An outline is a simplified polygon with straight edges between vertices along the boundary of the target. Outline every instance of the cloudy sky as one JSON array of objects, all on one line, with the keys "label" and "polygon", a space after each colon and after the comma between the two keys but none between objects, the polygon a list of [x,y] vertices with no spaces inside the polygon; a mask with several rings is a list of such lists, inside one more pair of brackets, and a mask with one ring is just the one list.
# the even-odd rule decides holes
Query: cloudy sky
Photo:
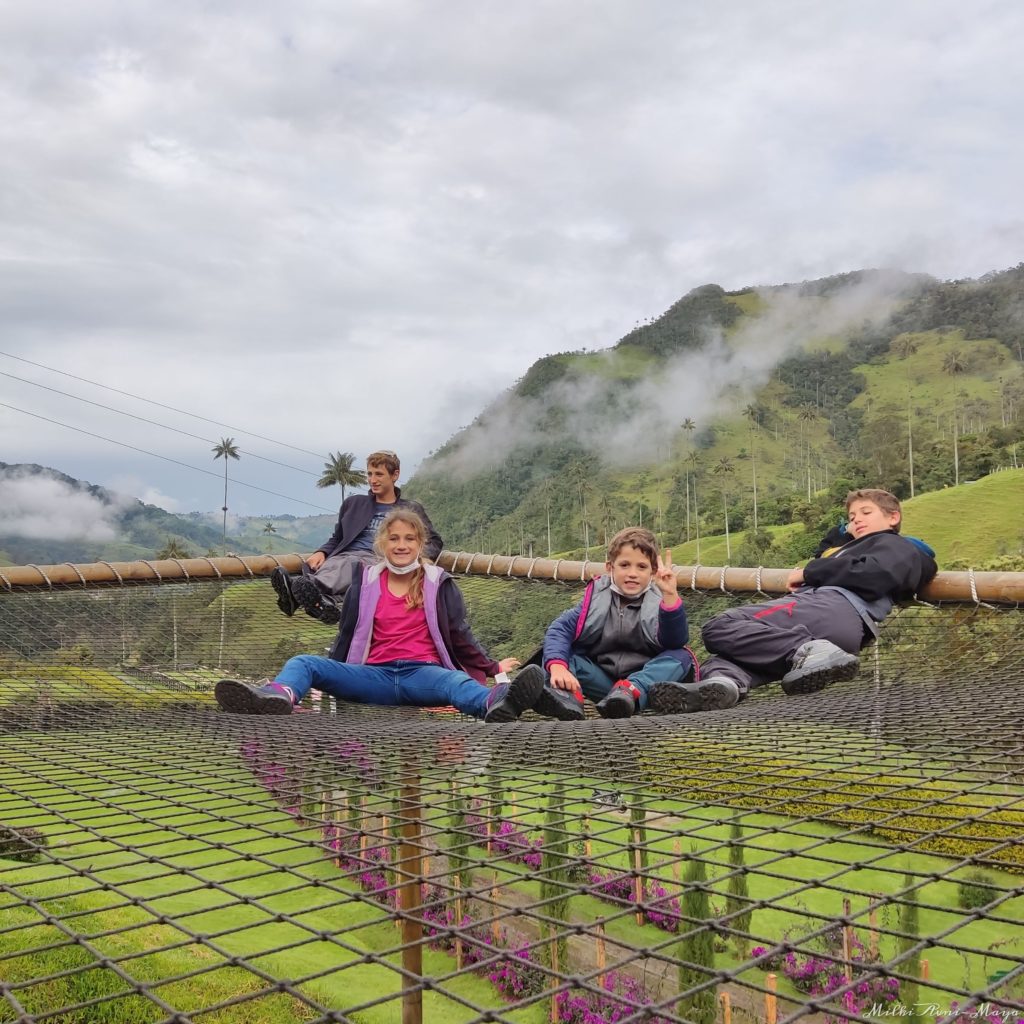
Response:
[{"label": "cloudy sky", "polygon": [[[231,508],[250,514],[334,510],[337,498],[312,486],[327,450],[397,449],[409,474],[421,459],[550,351],[605,347],[697,285],[713,281],[730,288],[805,279],[867,266],[890,266],[948,277],[974,276],[1024,260],[1023,6],[1016,0],[823,3],[818,0],[739,0],[715,5],[682,0],[411,3],[396,0],[259,2],[0,2],[0,462],[38,462],[179,511],[219,509],[222,497],[210,443],[232,435],[245,454],[232,468]],[[79,399],[155,421],[147,424]]]}]

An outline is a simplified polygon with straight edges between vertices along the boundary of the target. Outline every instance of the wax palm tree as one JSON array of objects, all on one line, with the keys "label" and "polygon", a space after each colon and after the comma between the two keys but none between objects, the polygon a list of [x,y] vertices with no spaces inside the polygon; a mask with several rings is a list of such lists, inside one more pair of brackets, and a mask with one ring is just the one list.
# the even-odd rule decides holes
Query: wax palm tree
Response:
[{"label": "wax palm tree", "polygon": [[324,465],[323,473],[317,483],[318,488],[327,488],[334,485],[340,485],[342,492],[342,501],[346,500],[346,486],[364,486],[366,482],[366,473],[353,468],[354,454],[350,452],[329,453],[328,460]]},{"label": "wax palm tree", "polygon": [[942,370],[953,378],[953,436],[954,458],[954,482],[957,486],[959,482],[958,420],[957,397],[958,391],[957,378],[967,371],[967,362],[962,352],[957,349],[952,349],[946,355],[943,361]]},{"label": "wax palm tree", "polygon": [[222,554],[226,554],[226,517],[228,509],[228,465],[229,459],[240,460],[239,448],[234,442],[234,438],[221,438],[220,442],[212,448],[215,461],[220,458],[224,458],[224,481],[224,503],[222,509],[223,517],[222,540]]},{"label": "wax palm tree", "polygon": [[727,554],[727,560],[731,558],[731,550],[728,515],[726,479],[735,472],[731,459],[722,456],[713,468],[712,472],[717,476],[721,476],[721,482],[725,528],[725,534]]},{"label": "wax palm tree", "polygon": [[176,537],[168,536],[165,545],[156,553],[155,558],[158,560],[181,559],[187,559],[193,557],[192,553],[186,547],[184,541]]},{"label": "wax palm tree", "polygon": [[912,397],[908,359],[918,351],[919,345],[918,341],[911,335],[904,335],[894,341],[890,347],[894,351],[904,360],[905,366],[907,409],[908,457],[909,484],[911,498],[915,497],[914,463],[913,458],[913,434]]},{"label": "wax palm tree", "polygon": [[272,549],[272,535],[275,535],[277,532],[276,528],[271,521],[266,521],[262,531],[267,540],[267,550],[269,553]]}]

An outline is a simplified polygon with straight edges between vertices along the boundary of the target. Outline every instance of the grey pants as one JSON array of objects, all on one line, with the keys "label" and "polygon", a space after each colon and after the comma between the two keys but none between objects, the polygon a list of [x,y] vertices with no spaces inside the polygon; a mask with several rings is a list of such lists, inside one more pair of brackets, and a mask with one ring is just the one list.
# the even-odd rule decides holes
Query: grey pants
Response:
[{"label": "grey pants", "polygon": [[380,559],[373,551],[351,551],[332,555],[326,559],[318,570],[314,571],[304,562],[302,566],[302,575],[313,581],[325,599],[336,605],[341,605],[345,593],[355,580],[364,566],[376,563]]},{"label": "grey pants", "polygon": [[793,655],[800,646],[813,639],[827,639],[849,653],[858,653],[866,640],[865,624],[854,607],[837,591],[806,591],[764,603],[730,609],[708,620],[701,629],[704,645],[712,657],[701,665],[701,677],[720,673],[736,682],[742,693],[779,679],[789,671]]}]

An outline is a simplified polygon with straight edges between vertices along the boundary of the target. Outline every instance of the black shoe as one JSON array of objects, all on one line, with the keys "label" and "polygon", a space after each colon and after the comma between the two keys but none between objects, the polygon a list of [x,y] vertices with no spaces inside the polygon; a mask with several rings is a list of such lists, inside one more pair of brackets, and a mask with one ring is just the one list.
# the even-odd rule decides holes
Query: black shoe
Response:
[{"label": "black shoe", "polygon": [[653,684],[648,691],[649,707],[659,714],[681,714],[730,708],[739,702],[740,694],[739,687],[733,680],[723,675],[712,675],[696,683],[682,683],[666,681]]},{"label": "black shoe", "polygon": [[291,575],[282,567],[276,567],[270,577],[271,584],[277,596],[277,605],[281,612],[290,617],[294,614],[297,607],[297,603],[292,593],[291,586]]},{"label": "black shoe", "polygon": [[509,683],[499,683],[493,687],[487,699],[485,713],[483,717],[485,722],[509,722],[517,720],[524,711],[534,709],[544,688],[543,671],[539,675],[535,673],[520,673]]},{"label": "black shoe", "polygon": [[797,649],[792,660],[791,671],[784,675],[781,682],[782,688],[787,695],[804,694],[816,692],[835,682],[855,678],[859,668],[859,658],[827,640],[819,639],[807,642]]},{"label": "black shoe", "polygon": [[[534,708],[537,714],[562,721],[579,721],[585,718],[582,696],[578,697],[572,692],[552,686],[545,679],[543,688]],[[537,666],[528,666],[520,672],[520,677],[528,672],[537,672],[544,680],[545,673]]]},{"label": "black shoe", "polygon": [[337,605],[328,600],[321,600],[319,619],[330,626],[340,622],[341,612]]},{"label": "black shoe", "polygon": [[602,718],[613,719],[632,717],[636,711],[636,699],[627,687],[616,684],[612,689],[595,707]]},{"label": "black shoe", "polygon": [[278,683],[266,681],[262,684],[252,684],[230,679],[223,679],[216,684],[214,693],[217,703],[223,710],[235,713],[279,715],[290,714],[293,708],[293,702],[290,689]]},{"label": "black shoe", "polygon": [[321,620],[323,608],[320,591],[312,581],[303,576],[297,578],[292,582],[291,591],[296,602],[309,616]]}]

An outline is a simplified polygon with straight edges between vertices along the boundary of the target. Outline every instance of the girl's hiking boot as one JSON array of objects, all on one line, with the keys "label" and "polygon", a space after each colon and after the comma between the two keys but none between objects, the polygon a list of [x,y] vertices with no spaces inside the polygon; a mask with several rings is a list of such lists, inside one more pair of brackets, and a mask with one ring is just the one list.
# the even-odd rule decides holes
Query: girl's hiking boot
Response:
[{"label": "girl's hiking boot", "polygon": [[595,705],[602,718],[615,719],[631,717],[636,713],[640,695],[640,690],[633,684],[625,680],[618,680],[607,695]]},{"label": "girl's hiking boot", "polygon": [[291,576],[284,568],[279,566],[273,570],[270,579],[273,588],[277,596],[277,606],[285,615],[291,617],[299,605],[292,594],[291,583]]},{"label": "girl's hiking boot", "polygon": [[712,675],[698,682],[686,683],[666,681],[653,684],[648,691],[648,698],[651,709],[660,714],[679,714],[726,709],[738,703],[740,696],[739,687],[733,680],[723,675]]},{"label": "girl's hiking boot", "polygon": [[491,688],[487,698],[483,720],[488,723],[516,721],[524,711],[534,709],[544,688],[544,679],[542,669],[540,674],[521,672],[509,683],[500,683]]},{"label": "girl's hiking boot", "polygon": [[253,684],[231,679],[223,679],[216,684],[214,692],[216,700],[221,709],[234,713],[270,715],[286,715],[292,712],[294,701],[294,694],[290,688],[281,684],[267,680],[260,684]]},{"label": "girl's hiking boot", "polygon": [[789,695],[803,694],[816,692],[835,682],[855,678],[859,667],[859,658],[827,640],[817,639],[801,645],[792,656],[791,669],[781,680],[782,690]]}]

